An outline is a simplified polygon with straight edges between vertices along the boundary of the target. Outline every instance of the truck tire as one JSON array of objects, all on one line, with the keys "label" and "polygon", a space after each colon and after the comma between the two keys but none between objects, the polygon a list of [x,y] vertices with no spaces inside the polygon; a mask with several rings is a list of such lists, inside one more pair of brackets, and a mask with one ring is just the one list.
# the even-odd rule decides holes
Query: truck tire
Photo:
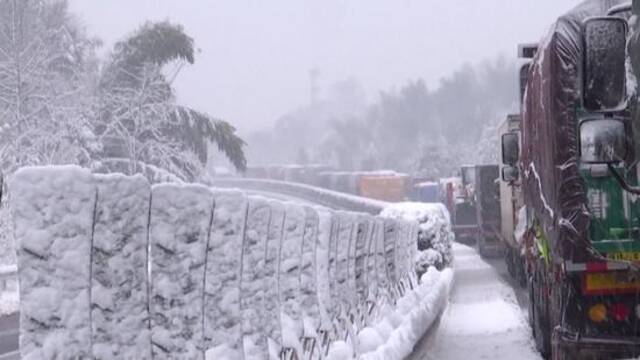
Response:
[{"label": "truck tire", "polygon": [[576,357],[572,357],[567,350],[563,348],[556,345],[553,346],[553,347],[551,360],[570,360],[574,358]]},{"label": "truck tire", "polygon": [[525,267],[525,263],[523,258],[514,251],[515,256],[513,257],[515,272],[515,278],[519,286],[524,289],[527,287],[527,283],[528,279]]},{"label": "truck tire", "polygon": [[560,346],[557,340],[558,339],[552,339],[551,360],[571,360],[577,358],[578,354],[572,354],[567,348]]},{"label": "truck tire", "polygon": [[544,359],[549,359],[551,354],[551,331],[548,316],[545,311],[546,307],[542,300],[542,299],[547,298],[542,294],[543,288],[539,271],[536,271],[530,279],[529,290],[529,295],[530,307],[529,311],[530,315],[530,321],[535,342],[536,348],[540,353]]},{"label": "truck tire", "polygon": [[476,248],[478,253],[483,259],[486,258],[486,254],[484,245],[485,241],[481,232],[476,233]]},{"label": "truck tire", "polygon": [[[571,295],[570,285],[566,281],[561,281],[557,283],[554,283],[552,287],[552,293],[550,297],[550,309],[551,329],[553,329],[557,326],[566,326],[566,324],[562,324],[562,318],[566,310],[563,305],[565,302]],[[572,354],[566,347],[560,346],[558,338],[555,332],[552,335],[552,360],[570,360],[577,357],[577,354]]]},{"label": "truck tire", "polygon": [[517,279],[516,264],[514,261],[514,252],[513,250],[509,245],[505,246],[505,257],[504,257],[508,272],[508,273],[512,279]]},{"label": "truck tire", "polygon": [[529,276],[527,280],[527,284],[528,302],[528,322],[532,330],[532,333],[535,338],[535,329],[533,320],[535,315],[534,312],[534,303],[532,293],[533,295],[533,281],[531,276]]}]

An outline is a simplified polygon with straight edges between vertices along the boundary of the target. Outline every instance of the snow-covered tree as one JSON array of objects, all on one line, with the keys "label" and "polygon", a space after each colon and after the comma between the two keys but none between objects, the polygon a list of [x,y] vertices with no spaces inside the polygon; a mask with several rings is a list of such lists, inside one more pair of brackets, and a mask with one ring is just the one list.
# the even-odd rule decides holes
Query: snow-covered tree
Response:
[{"label": "snow-covered tree", "polygon": [[239,170],[245,169],[244,143],[235,133],[233,126],[202,113],[176,104],[172,82],[184,64],[194,62],[193,40],[183,32],[182,27],[165,22],[146,24],[126,39],[116,44],[110,57],[101,67],[95,51],[99,42],[88,37],[70,14],[66,0],[0,0],[0,163],[2,170],[9,173],[23,165],[75,163],[103,170],[151,174],[165,173],[164,180],[172,176],[185,180],[195,180],[206,163],[210,147],[217,146]]},{"label": "snow-covered tree", "polygon": [[91,68],[95,66],[95,42],[87,38],[73,18],[69,15],[66,1],[18,0],[1,0],[0,5],[0,163],[4,171],[10,172],[20,165],[37,164],[86,163],[89,157],[87,150],[92,144],[93,137],[87,116],[90,101]]},{"label": "snow-covered tree", "polygon": [[433,179],[450,176],[458,172],[461,165],[479,163],[496,163],[498,152],[495,145],[499,140],[496,127],[503,118],[517,106],[518,98],[515,65],[500,57],[495,61],[473,66],[465,66],[450,76],[442,80],[438,89],[430,91],[423,81],[411,81],[397,90],[383,92],[376,103],[372,104],[363,115],[335,120],[325,132],[329,134],[318,148],[318,154],[325,155],[319,160],[330,159],[332,165],[348,170],[356,170],[365,168],[390,169],[406,172]]},{"label": "snow-covered tree", "polygon": [[101,74],[98,90],[98,114],[95,124],[96,134],[104,145],[99,156],[103,169],[125,171],[129,173],[147,172],[143,169],[155,168],[171,173],[184,180],[192,180],[198,177],[206,163],[210,145],[216,144],[238,169],[243,170],[246,165],[243,149],[244,143],[235,133],[235,129],[229,124],[221,120],[214,119],[205,114],[176,104],[174,93],[171,82],[185,63],[194,63],[193,40],[185,34],[181,26],[162,22],[145,24],[131,36],[115,45],[113,53]]}]

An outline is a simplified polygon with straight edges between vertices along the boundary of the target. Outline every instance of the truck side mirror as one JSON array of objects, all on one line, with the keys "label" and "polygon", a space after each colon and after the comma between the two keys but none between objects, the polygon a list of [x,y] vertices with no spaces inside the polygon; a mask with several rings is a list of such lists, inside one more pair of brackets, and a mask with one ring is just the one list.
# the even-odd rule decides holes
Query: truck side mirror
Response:
[{"label": "truck side mirror", "polygon": [[530,62],[523,64],[520,68],[519,75],[520,97],[520,104],[522,104],[524,100],[524,97],[526,92],[526,88],[529,76],[529,71],[531,67],[531,63]]},{"label": "truck side mirror", "polygon": [[519,176],[519,172],[517,167],[513,166],[504,166],[502,169],[502,180],[505,182],[510,183],[515,181],[518,180]]},{"label": "truck side mirror", "polygon": [[626,158],[628,149],[628,143],[626,137],[625,125],[622,120],[613,118],[586,119],[580,123],[580,140],[581,160],[586,163],[593,164],[611,164],[621,162]]},{"label": "truck side mirror", "polygon": [[519,138],[517,133],[511,132],[502,135],[502,162],[504,165],[515,166],[519,159]]},{"label": "truck side mirror", "polygon": [[620,109],[626,104],[626,48],[628,27],[626,21],[618,17],[597,17],[586,20],[583,26],[584,43],[583,96],[583,106],[590,111],[612,111]]}]

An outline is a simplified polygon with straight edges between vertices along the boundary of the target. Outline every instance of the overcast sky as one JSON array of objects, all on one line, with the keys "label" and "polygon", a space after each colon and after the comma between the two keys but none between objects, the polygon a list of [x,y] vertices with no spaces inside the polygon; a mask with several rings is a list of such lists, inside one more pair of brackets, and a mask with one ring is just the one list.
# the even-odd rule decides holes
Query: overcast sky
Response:
[{"label": "overcast sky", "polygon": [[538,41],[556,17],[580,1],[573,0],[224,0],[71,0],[71,8],[84,22],[90,33],[103,39],[108,47],[147,20],[169,20],[183,24],[201,51],[196,58],[196,64],[185,69],[177,81],[179,101],[229,121],[246,131],[272,124],[282,113],[309,103],[309,70],[314,67],[320,69],[320,89],[351,76],[362,83],[371,102],[379,91],[400,85],[411,79],[424,78],[432,89],[437,87],[439,79],[453,72],[465,62],[474,63],[500,55],[515,56],[518,42]]}]

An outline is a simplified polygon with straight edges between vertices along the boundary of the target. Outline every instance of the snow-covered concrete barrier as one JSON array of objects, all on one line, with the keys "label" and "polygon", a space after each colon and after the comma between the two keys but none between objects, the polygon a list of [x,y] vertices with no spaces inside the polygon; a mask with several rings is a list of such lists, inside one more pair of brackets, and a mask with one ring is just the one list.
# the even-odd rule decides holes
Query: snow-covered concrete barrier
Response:
[{"label": "snow-covered concrete barrier", "polygon": [[414,260],[414,265],[419,269],[418,273],[424,273],[431,265],[441,269],[451,264],[452,260],[452,247],[454,236],[452,231],[449,213],[443,204],[435,203],[397,203],[388,205],[381,213],[380,216],[387,219],[404,220],[419,224],[417,228],[411,230],[416,233],[418,245],[417,247],[412,244],[408,245],[412,252],[412,257],[408,258]]},{"label": "snow-covered concrete barrier", "polygon": [[267,200],[250,198],[242,251],[242,272],[240,284],[241,312],[245,359],[249,360],[266,358],[268,354],[267,328],[266,324],[267,318],[264,305],[266,292],[265,255],[271,209]]},{"label": "snow-covered concrete barrier", "polygon": [[204,349],[203,319],[205,278],[207,251],[214,201],[212,192],[207,188],[199,186],[165,184],[153,186],[150,213],[150,291],[149,306],[151,317],[151,339],[154,358],[167,359],[181,358],[194,359],[203,359]]},{"label": "snow-covered concrete barrier", "polygon": [[214,191],[215,202],[207,258],[205,280],[204,313],[204,331],[205,345],[212,357],[220,359],[243,359],[243,350],[240,302],[240,279],[242,275],[242,247],[248,207],[248,202],[246,197],[243,193],[235,191]]},{"label": "snow-covered concrete barrier", "polygon": [[147,260],[149,217],[149,206],[151,195],[149,184],[142,176],[128,177],[121,175],[97,175],[95,179],[98,194],[94,220],[91,262],[91,311],[93,356],[100,359],[121,358],[151,358],[151,344],[149,340],[148,282]]},{"label": "snow-covered concrete barrier", "polygon": [[91,250],[94,215],[97,194],[96,183],[90,172],[74,167],[60,167],[45,169],[30,168],[17,171],[11,184],[11,205],[15,235],[18,244],[18,265],[20,288],[20,338],[21,358],[27,360],[88,358],[92,356],[91,337]]},{"label": "snow-covered concrete barrier", "polygon": [[[249,196],[239,191],[218,190],[201,186],[168,184],[150,186],[143,178],[118,175],[95,175],[76,167],[22,168],[10,181],[11,206],[17,243],[21,298],[21,354],[23,359],[86,358],[193,359],[280,359],[283,355],[309,359],[324,359],[330,351],[334,359],[342,348],[345,358],[356,358],[371,353],[387,353],[385,341],[400,337],[408,347],[405,328],[419,319],[432,317],[441,300],[423,304],[417,298],[441,297],[443,286],[435,279],[440,273],[433,269],[419,285],[411,261],[416,256],[417,223],[396,217],[383,218],[367,214],[317,208]],[[423,308],[416,314],[408,310],[409,303]]]}]

